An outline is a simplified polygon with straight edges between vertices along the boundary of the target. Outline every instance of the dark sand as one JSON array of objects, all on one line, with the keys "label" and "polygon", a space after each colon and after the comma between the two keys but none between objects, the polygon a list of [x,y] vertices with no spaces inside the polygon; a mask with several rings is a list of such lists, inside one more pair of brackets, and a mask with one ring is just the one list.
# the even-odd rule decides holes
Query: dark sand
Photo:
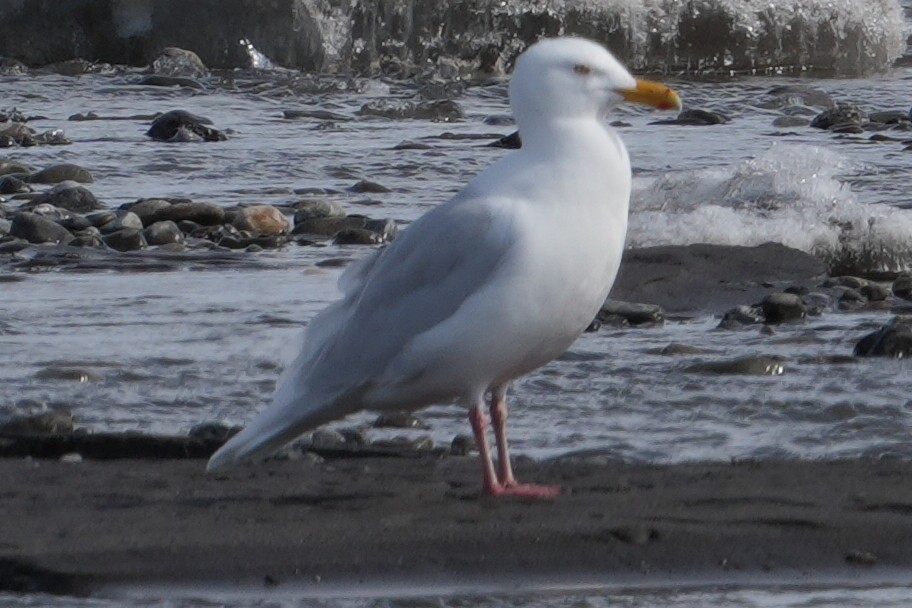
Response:
[{"label": "dark sand", "polygon": [[667,466],[629,465],[578,460],[517,464],[520,478],[562,484],[565,493],[551,502],[481,497],[475,457],[421,458],[356,458],[320,462],[276,462],[246,466],[216,477],[204,475],[204,460],[120,460],[65,463],[52,460],[0,459],[0,589],[88,592],[104,585],[217,583],[231,585],[363,585],[422,580],[458,585],[501,577],[536,581],[585,580],[658,582],[684,577],[725,582],[751,576],[777,580],[790,576],[851,579],[912,563],[912,463],[863,461],[706,464]]}]

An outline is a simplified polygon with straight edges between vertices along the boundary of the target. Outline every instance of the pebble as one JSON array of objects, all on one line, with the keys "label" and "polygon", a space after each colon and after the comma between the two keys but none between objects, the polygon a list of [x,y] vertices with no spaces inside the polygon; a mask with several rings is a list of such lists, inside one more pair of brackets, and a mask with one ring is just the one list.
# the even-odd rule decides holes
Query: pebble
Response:
[{"label": "pebble", "polygon": [[200,58],[195,52],[177,47],[165,47],[152,63],[152,71],[156,74],[181,77],[200,78],[208,76],[209,70]]},{"label": "pebble", "polygon": [[67,367],[46,367],[34,373],[34,378],[40,380],[71,381],[80,383],[91,382],[101,382],[104,378],[99,374],[88,369]]},{"label": "pebble", "polygon": [[458,434],[453,439],[450,445],[450,454],[454,456],[466,456],[473,452],[477,451],[477,446],[473,437],[468,435]]},{"label": "pebble", "polygon": [[364,216],[350,216],[334,218],[332,217],[307,219],[295,225],[293,234],[314,234],[328,236],[333,236],[342,230],[349,229],[363,229],[368,221]]},{"label": "pebble", "polygon": [[242,426],[229,426],[225,424],[216,422],[205,422],[193,426],[188,432],[187,436],[207,441],[225,441],[242,430]]},{"label": "pebble", "polygon": [[507,149],[520,149],[522,145],[521,138],[518,131],[517,131],[500,138],[488,144],[489,147],[493,147]]},{"label": "pebble", "polygon": [[133,203],[128,203],[121,206],[121,209],[126,209],[137,215],[142,221],[144,226],[148,226],[156,222],[155,215],[164,209],[168,208],[173,204],[169,200],[154,198],[148,199],[140,199]]},{"label": "pebble", "polygon": [[29,212],[20,212],[13,217],[10,234],[26,240],[31,243],[45,243],[68,244],[75,238],[69,231],[52,220],[42,217],[37,214]]},{"label": "pebble", "polygon": [[119,209],[114,211],[115,219],[100,226],[99,227],[103,235],[126,229],[143,230],[143,225],[142,220],[135,214],[126,210]]},{"label": "pebble", "polygon": [[14,175],[5,175],[0,178],[0,194],[14,194],[31,192],[30,186],[20,178]]},{"label": "pebble", "polygon": [[663,325],[665,312],[661,306],[650,304],[631,303],[608,299],[603,304],[596,317],[600,323],[617,325],[619,321],[633,326],[648,325]]},{"label": "pebble", "polygon": [[225,217],[225,210],[217,204],[197,202],[183,201],[171,204],[167,207],[163,207],[149,216],[148,223],[153,223],[157,221],[169,220],[178,223],[185,219],[204,226],[211,226],[221,224]]},{"label": "pebble", "polygon": [[101,227],[116,220],[118,215],[112,210],[106,209],[84,215],[85,219],[90,222],[91,225],[97,228]]},{"label": "pebble", "polygon": [[8,174],[25,175],[27,176],[33,173],[33,170],[28,166],[17,161],[13,161],[8,159],[0,159],[0,175],[10,175]]},{"label": "pebble", "polygon": [[415,102],[406,100],[386,99],[377,99],[365,103],[357,113],[362,116],[372,116],[396,119],[415,119],[430,120],[436,122],[451,122],[465,118],[465,114],[459,104],[450,100],[438,100]]},{"label": "pebble", "polygon": [[649,124],[656,125],[671,125],[694,126],[708,126],[728,123],[731,120],[726,116],[720,113],[701,109],[685,109],[680,112],[676,118],[654,121]]},{"label": "pebble", "polygon": [[72,181],[80,183],[93,183],[94,179],[91,173],[86,169],[78,165],[67,163],[62,163],[45,168],[32,174],[29,179],[31,183],[54,184],[66,181]]},{"label": "pebble", "polygon": [[337,245],[378,245],[384,242],[381,235],[369,230],[357,228],[349,228],[337,232],[332,242]]},{"label": "pebble", "polygon": [[232,223],[238,230],[246,230],[257,234],[268,235],[278,235],[287,233],[290,228],[290,224],[282,212],[274,206],[268,205],[256,205],[239,209]]},{"label": "pebble", "polygon": [[894,295],[905,300],[912,301],[912,275],[908,274],[902,274],[895,279],[892,285],[891,290]]},{"label": "pebble", "polygon": [[[67,434],[73,432],[74,426],[72,411],[64,407],[59,407],[52,410],[35,413],[6,414],[0,421],[0,433],[5,434],[29,435],[44,434]],[[21,409],[33,409],[37,407],[47,408],[46,404],[40,403]]]},{"label": "pebble", "polygon": [[359,193],[388,193],[392,191],[390,189],[378,183],[366,180],[361,180],[348,188],[348,192]]},{"label": "pebble", "polygon": [[353,117],[349,115],[325,110],[318,109],[316,110],[283,110],[283,117],[286,119],[311,118],[319,120],[329,120],[339,122],[352,121]]}]

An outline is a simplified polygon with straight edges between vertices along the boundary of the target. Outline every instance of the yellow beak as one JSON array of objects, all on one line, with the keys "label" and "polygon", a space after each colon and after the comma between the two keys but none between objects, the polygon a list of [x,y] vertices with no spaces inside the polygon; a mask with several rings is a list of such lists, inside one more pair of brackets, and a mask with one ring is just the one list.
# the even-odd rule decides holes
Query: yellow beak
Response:
[{"label": "yellow beak", "polygon": [[677,93],[666,85],[648,80],[636,79],[636,87],[628,89],[620,89],[619,91],[626,101],[650,105],[663,110],[668,110],[672,109],[681,110],[682,106],[681,101]]}]

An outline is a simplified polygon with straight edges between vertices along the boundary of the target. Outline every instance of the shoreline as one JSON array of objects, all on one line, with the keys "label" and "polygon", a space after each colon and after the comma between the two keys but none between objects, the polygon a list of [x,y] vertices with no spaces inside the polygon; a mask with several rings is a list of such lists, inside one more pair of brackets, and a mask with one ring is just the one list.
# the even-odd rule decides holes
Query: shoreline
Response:
[{"label": "shoreline", "polygon": [[82,595],[143,585],[190,587],[215,584],[232,589],[329,589],[338,584],[353,589],[398,581],[428,581],[439,586],[510,581],[625,581],[657,585],[670,580],[704,580],[721,584],[795,576],[800,581],[882,576],[912,563],[912,489],[902,483],[912,472],[912,463],[868,460],[822,461],[781,461],[639,465],[573,457],[537,462],[519,457],[516,474],[523,480],[562,484],[564,493],[553,501],[501,500],[480,496],[476,457],[421,457],[285,461],[240,467],[223,475],[205,476],[203,460],[126,460],[67,462],[25,459],[0,459],[0,506],[14,525],[0,531],[0,590]]}]

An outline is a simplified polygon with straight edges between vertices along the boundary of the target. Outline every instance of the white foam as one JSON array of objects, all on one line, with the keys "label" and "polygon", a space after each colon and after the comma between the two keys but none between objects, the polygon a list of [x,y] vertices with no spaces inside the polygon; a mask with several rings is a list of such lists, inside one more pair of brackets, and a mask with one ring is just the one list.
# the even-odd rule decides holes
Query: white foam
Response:
[{"label": "white foam", "polygon": [[912,267],[912,213],[891,206],[863,203],[840,177],[851,170],[850,162],[834,151],[814,146],[777,143],[760,156],[741,163],[709,169],[668,173],[658,178],[637,180],[632,200],[628,245],[633,246],[703,243],[751,246],[774,241],[818,255],[834,268],[853,265],[879,270],[898,270]]}]

